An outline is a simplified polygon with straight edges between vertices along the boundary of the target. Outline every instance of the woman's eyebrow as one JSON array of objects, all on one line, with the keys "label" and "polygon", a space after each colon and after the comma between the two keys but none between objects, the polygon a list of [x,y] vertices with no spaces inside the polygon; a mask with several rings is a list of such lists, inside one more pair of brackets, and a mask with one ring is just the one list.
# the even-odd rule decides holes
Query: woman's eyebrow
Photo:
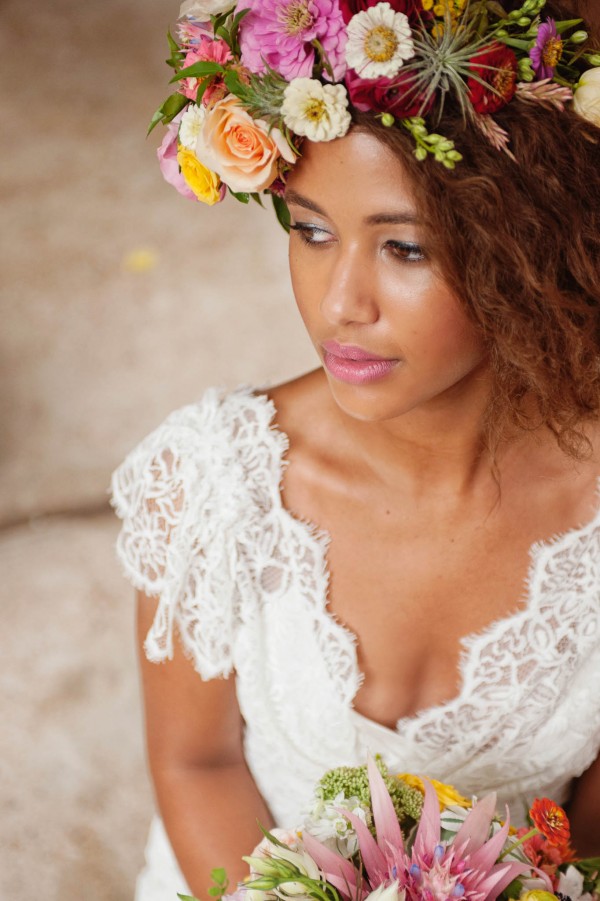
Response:
[{"label": "woman's eyebrow", "polygon": [[315,203],[311,200],[291,190],[286,190],[285,195],[285,200],[287,204],[294,204],[312,211],[322,216],[326,217],[326,213]]},{"label": "woman's eyebrow", "polygon": [[[415,212],[411,210],[400,211],[394,212],[374,214],[365,218],[364,222],[368,225],[393,224],[420,224],[420,220]],[[326,212],[313,201],[306,197],[291,190],[287,190],[285,196],[286,204],[294,204],[314,212],[326,218],[327,216]]]}]

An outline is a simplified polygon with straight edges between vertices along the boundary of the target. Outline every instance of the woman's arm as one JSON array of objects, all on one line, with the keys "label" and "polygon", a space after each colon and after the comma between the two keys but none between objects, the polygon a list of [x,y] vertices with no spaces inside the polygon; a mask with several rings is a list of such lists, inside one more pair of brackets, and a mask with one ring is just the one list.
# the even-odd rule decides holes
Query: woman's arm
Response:
[{"label": "woman's arm", "polygon": [[600,856],[600,755],[575,783],[573,796],[567,808],[572,830],[572,843],[579,857]]},{"label": "woman's arm", "polygon": [[224,866],[233,884],[247,874],[240,856],[250,853],[261,838],[256,820],[267,827],[272,826],[272,819],[245,764],[242,748],[242,721],[236,698],[233,678],[203,682],[176,642],[173,660],[158,665],[147,661],[142,645],[153,619],[157,604],[156,600],[138,592],[137,630],[144,701],[149,762],[159,808],[179,864],[191,890],[199,898],[206,898],[212,868]]}]

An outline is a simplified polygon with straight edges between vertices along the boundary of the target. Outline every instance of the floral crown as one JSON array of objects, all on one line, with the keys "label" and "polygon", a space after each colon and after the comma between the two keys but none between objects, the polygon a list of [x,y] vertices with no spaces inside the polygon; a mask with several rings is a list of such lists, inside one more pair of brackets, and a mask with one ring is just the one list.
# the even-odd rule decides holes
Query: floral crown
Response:
[{"label": "floral crown", "polygon": [[492,116],[513,99],[560,108],[570,101],[578,113],[600,126],[600,54],[590,51],[581,19],[558,21],[542,16],[547,0],[525,0],[519,8],[507,11],[508,3],[491,0],[244,0],[188,0],[182,5],[176,38],[168,35],[176,89],[153,115],[150,131],[161,121],[169,129],[157,153],[164,177],[184,195],[211,205],[223,200],[228,191],[244,203],[270,193],[279,219],[286,228],[289,222],[283,196],[285,177],[299,156],[303,137],[318,143],[344,136],[351,125],[351,108],[376,114],[385,126],[403,128],[413,136],[417,160],[432,158],[450,170],[463,158],[452,141],[428,127],[443,122],[444,104],[450,102],[499,150],[512,156],[507,133]]}]

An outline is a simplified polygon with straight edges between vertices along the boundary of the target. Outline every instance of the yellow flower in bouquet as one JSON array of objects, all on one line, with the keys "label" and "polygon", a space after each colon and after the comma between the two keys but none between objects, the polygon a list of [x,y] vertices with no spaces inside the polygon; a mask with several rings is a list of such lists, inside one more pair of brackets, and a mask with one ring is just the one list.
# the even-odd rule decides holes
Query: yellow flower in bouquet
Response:
[{"label": "yellow flower in bouquet", "polygon": [[[471,801],[463,796],[452,786],[430,778],[430,781],[435,790],[440,806],[440,810],[444,810],[447,806],[454,805],[464,808],[468,808],[472,806]],[[403,773],[396,776],[412,788],[416,788],[424,794],[425,790],[424,783],[419,777],[412,774]]]},{"label": "yellow flower in bouquet", "polygon": [[221,183],[218,175],[201,164],[192,150],[187,149],[183,145],[179,145],[177,158],[184,181],[190,189],[200,201],[212,206],[222,199]]}]

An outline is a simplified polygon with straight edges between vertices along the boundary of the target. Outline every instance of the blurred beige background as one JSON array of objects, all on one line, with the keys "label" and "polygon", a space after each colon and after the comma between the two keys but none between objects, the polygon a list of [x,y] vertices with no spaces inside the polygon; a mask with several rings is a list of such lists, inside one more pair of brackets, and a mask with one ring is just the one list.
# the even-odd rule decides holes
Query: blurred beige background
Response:
[{"label": "blurred beige background", "polygon": [[109,475],[128,450],[174,408],[198,398],[207,385],[267,384],[291,377],[316,364],[294,307],[287,275],[286,239],[271,213],[230,200],[212,210],[185,200],[161,180],[154,153],[159,137],[144,138],[149,117],[166,95],[166,27],[177,18],[177,0],[53,0],[38,4],[0,0],[0,102],[2,125],[0,284],[2,388],[0,394],[0,596],[4,637],[1,658],[0,803],[0,899],[129,901],[140,862],[153,799],[146,779],[133,638],[133,592],[121,575],[113,550],[118,524],[108,505]]}]

